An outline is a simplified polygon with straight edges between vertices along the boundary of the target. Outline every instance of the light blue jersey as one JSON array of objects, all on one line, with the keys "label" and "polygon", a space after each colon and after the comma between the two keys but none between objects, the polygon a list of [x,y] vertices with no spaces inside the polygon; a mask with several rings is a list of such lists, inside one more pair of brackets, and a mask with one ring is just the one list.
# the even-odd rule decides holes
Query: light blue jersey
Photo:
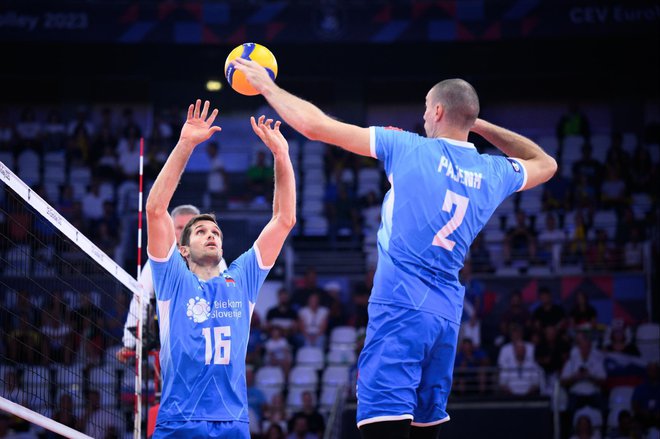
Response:
[{"label": "light blue jersey", "polygon": [[391,187],[383,201],[381,226],[378,232],[378,263],[370,302],[395,305],[406,308],[431,312],[460,325],[463,303],[464,289],[457,278],[471,243],[502,201],[525,185],[527,173],[519,161],[502,156],[479,154],[473,144],[444,138],[428,138],[396,129],[370,127],[371,154],[382,162]]},{"label": "light blue jersey", "polygon": [[233,421],[248,422],[247,401],[245,374],[245,359],[250,327],[250,320],[259,291],[271,267],[263,267],[256,245],[247,251],[231,264],[229,268],[219,276],[206,282],[201,280],[188,269],[174,244],[167,258],[161,259],[150,257],[157,300],[161,342],[160,359],[163,381],[162,395],[157,424],[174,421]]}]

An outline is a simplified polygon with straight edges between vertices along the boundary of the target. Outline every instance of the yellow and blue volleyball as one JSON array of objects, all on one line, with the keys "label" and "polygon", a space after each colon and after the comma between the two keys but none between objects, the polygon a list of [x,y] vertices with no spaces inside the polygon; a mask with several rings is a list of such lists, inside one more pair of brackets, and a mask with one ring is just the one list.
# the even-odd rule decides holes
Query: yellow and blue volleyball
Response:
[{"label": "yellow and blue volleyball", "polygon": [[237,58],[249,59],[257,63],[266,69],[270,77],[275,80],[278,70],[276,58],[270,50],[264,46],[256,43],[245,43],[238,46],[231,51],[228,56],[225,63],[225,75],[228,82],[233,89],[241,94],[249,96],[257,95],[258,93],[250,84],[243,73],[235,69],[231,61]]}]

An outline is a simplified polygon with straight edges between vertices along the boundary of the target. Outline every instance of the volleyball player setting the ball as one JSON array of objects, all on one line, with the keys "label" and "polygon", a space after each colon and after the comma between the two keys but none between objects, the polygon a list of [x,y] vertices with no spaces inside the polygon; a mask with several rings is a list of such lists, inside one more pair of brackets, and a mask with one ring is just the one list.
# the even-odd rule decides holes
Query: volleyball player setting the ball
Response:
[{"label": "volleyball player setting the ball", "polygon": [[[284,242],[295,223],[295,181],[286,139],[280,134],[278,122],[251,119],[253,129],[274,155],[275,181],[272,217],[251,248],[238,258],[222,274],[218,265],[222,257],[222,234],[214,216],[210,214],[195,215],[183,229],[178,247],[172,218],[168,213],[168,207],[187,162],[195,147],[209,138],[221,128],[213,125],[218,109],[209,114],[209,101],[202,107],[199,99],[196,104],[190,106],[179,140],[159,174],[150,192],[146,205],[148,236],[147,248],[152,268],[158,311],[161,344],[160,357],[163,381],[161,402],[153,438],[181,438],[202,437],[249,438],[248,411],[245,371],[245,359],[251,318],[259,290],[280,252]],[[174,255],[179,250],[182,256]]]},{"label": "volleyball player setting the ball", "polygon": [[[383,201],[378,239],[378,261],[368,310],[369,319],[364,347],[358,359],[357,406],[357,424],[364,439],[401,438],[438,438],[440,424],[449,420],[446,405],[451,386],[454,360],[464,295],[458,276],[471,243],[501,202],[514,192],[532,188],[550,179],[556,171],[556,161],[528,138],[478,118],[480,106],[476,90],[463,79],[447,79],[433,86],[426,95],[426,109],[423,117],[426,137],[400,130],[377,127],[364,128],[334,120],[311,103],[294,96],[276,85],[263,68],[249,60],[235,59],[235,66],[288,124],[309,139],[328,143],[363,156],[370,156],[382,161],[391,186]],[[470,131],[484,137],[507,156],[479,154],[473,144],[467,141]]]}]

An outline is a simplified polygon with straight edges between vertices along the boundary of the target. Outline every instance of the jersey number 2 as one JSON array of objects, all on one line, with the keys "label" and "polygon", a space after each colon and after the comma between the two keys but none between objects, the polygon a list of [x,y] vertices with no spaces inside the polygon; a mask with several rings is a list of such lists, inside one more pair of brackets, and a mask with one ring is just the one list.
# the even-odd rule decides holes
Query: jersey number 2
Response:
[{"label": "jersey number 2", "polygon": [[[230,326],[219,326],[221,327],[207,328],[203,328],[202,332],[206,342],[205,357],[205,364],[210,365],[212,360],[214,365],[225,365],[229,364],[230,357],[231,339],[222,337],[231,337],[231,330]],[[211,333],[211,329],[213,329],[213,336]]]},{"label": "jersey number 2", "polygon": [[455,241],[446,238],[460,226],[464,219],[465,214],[467,210],[469,199],[450,190],[447,189],[442,208],[446,212],[451,212],[453,206],[456,206],[455,212],[448,222],[437,232],[433,240],[433,245],[441,247],[449,251],[452,251],[455,245]]}]

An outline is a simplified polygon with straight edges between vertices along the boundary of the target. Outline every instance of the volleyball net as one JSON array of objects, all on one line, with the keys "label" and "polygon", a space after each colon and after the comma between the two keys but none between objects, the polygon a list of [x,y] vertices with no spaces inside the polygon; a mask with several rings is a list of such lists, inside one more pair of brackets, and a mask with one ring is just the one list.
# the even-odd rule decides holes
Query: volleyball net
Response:
[{"label": "volleyball net", "polygon": [[116,353],[122,346],[123,329],[129,302],[139,291],[137,281],[0,161],[0,338],[0,422],[15,432],[30,432],[39,436],[45,429],[69,437],[117,438],[131,436],[139,437],[142,419],[137,401],[142,389],[134,358],[123,364],[116,359]]}]

